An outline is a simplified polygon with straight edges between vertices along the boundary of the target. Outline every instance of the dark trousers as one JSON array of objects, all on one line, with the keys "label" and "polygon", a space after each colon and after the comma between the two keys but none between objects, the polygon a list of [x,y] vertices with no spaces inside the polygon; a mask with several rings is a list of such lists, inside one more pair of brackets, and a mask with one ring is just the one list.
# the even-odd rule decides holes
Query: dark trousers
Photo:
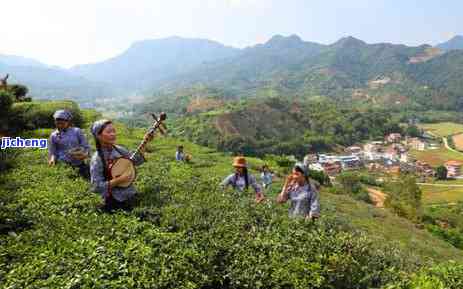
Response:
[{"label": "dark trousers", "polygon": [[137,202],[137,196],[135,196],[128,200],[123,202],[121,202],[115,199],[111,196],[111,197],[105,199],[105,201],[103,207],[104,210],[110,212],[114,210],[118,210],[118,209],[126,211],[131,211],[136,204]]},{"label": "dark trousers", "polygon": [[88,164],[84,163],[83,163],[78,166],[77,166],[79,173],[80,176],[87,180],[90,180],[90,168]]}]

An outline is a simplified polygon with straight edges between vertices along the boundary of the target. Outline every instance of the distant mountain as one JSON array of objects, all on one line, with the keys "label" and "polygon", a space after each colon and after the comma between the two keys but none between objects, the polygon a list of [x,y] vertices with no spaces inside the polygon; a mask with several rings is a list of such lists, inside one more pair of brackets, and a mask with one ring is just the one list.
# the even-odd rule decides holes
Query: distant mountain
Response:
[{"label": "distant mountain", "polygon": [[[328,45],[304,41],[296,35],[287,36],[277,35],[265,43],[242,49],[232,48],[210,40],[174,37],[136,42],[121,55],[99,63],[79,65],[68,70],[45,66],[33,60],[15,57],[0,58],[0,74],[11,73],[12,79],[30,86],[33,93],[41,97],[72,98],[95,102],[99,97],[112,98],[130,95],[153,95],[151,102],[164,97],[179,99],[187,106],[178,111],[187,111],[192,107],[207,107],[200,99],[205,96],[209,105],[215,105],[223,101],[254,97],[283,97],[292,99],[322,96],[342,101],[370,102],[374,104],[398,104],[411,103],[424,108],[463,109],[463,87],[459,84],[463,74],[460,68],[461,50],[443,54],[442,49],[425,45],[413,47],[397,44],[384,43],[370,44],[350,36]],[[172,107],[173,100],[161,100]],[[195,105],[187,102],[194,101]]]},{"label": "distant mountain", "polygon": [[238,92],[246,92],[242,90],[251,90],[268,85],[273,78],[278,77],[283,81],[288,78],[284,75],[294,70],[303,70],[302,64],[307,60],[321,53],[327,46],[311,42],[304,42],[298,36],[294,35],[287,37],[278,35],[273,37],[266,43],[243,49],[240,54],[227,58],[218,60],[201,65],[191,71],[180,74],[157,85],[164,88],[183,87],[201,83],[210,86],[215,86],[229,90],[235,90]]},{"label": "distant mountain", "polygon": [[40,67],[46,67],[48,66],[36,60],[19,56],[11,55],[0,54],[0,63],[11,66],[19,66]]},{"label": "distant mountain", "polygon": [[370,83],[379,79],[390,78],[390,84],[406,86],[410,85],[409,67],[415,63],[422,63],[439,56],[429,45],[414,47],[384,43],[374,44],[368,44],[353,37],[345,37],[329,46],[316,43],[302,41],[299,37],[294,35],[289,37],[275,36],[264,44],[244,49],[238,55],[201,65],[194,69],[158,83],[159,87],[168,90],[194,86],[199,84],[233,92],[237,95],[244,96],[250,96],[323,95],[350,99],[355,89],[370,89]]},{"label": "distant mountain", "polygon": [[0,77],[9,73],[10,77],[8,80],[9,84],[20,83],[28,86],[30,93],[34,98],[51,99],[72,99],[87,107],[93,107],[95,99],[115,94],[114,90],[96,82],[92,82],[77,76],[64,69],[53,68],[45,66],[31,65],[33,66],[19,65],[6,65],[0,62]]},{"label": "distant mountain", "polygon": [[436,47],[437,47],[445,51],[456,50],[462,50],[463,48],[463,36],[459,35],[457,35],[448,41],[437,45]]},{"label": "distant mountain", "polygon": [[128,50],[118,56],[102,62],[93,64],[80,65],[73,67],[70,71],[75,74],[94,81],[103,82],[131,91],[136,90],[141,90],[149,88],[156,82],[161,80],[189,70],[196,66],[209,62],[228,57],[234,56],[240,53],[239,49],[228,47],[213,41],[201,39],[191,39],[176,37],[154,40],[146,40],[134,43]]}]

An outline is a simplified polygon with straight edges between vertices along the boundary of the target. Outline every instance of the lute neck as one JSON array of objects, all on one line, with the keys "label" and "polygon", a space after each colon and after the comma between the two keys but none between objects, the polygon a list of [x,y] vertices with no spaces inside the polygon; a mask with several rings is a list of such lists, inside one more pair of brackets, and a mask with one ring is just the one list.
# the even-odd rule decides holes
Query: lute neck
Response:
[{"label": "lute neck", "polygon": [[130,158],[132,160],[134,160],[136,154],[139,153],[140,153],[141,148],[145,146],[148,142],[148,140],[144,139],[138,146],[136,150],[133,153]]},{"label": "lute neck", "polygon": [[[152,114],[154,119],[155,119],[155,123],[152,126],[148,131],[148,134],[151,136],[155,135],[156,129],[160,129],[162,133],[163,131],[163,122],[166,118],[166,114],[162,112],[159,119],[156,118],[154,114]],[[130,157],[131,160],[134,160],[136,154],[139,153],[142,148],[148,143],[148,139],[146,139],[144,138],[143,140],[134,152]]]}]

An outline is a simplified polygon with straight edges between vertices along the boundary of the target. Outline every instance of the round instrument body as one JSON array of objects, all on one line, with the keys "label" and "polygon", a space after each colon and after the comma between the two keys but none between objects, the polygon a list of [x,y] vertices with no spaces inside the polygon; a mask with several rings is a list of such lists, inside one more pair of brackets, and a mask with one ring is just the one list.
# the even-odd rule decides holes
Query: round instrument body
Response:
[{"label": "round instrument body", "polygon": [[136,171],[135,167],[133,163],[130,159],[126,158],[117,158],[110,167],[111,175],[113,178],[117,177],[121,175],[128,175],[130,176],[129,180],[125,182],[118,185],[118,187],[122,187],[125,188],[130,186],[134,181],[136,177]]}]

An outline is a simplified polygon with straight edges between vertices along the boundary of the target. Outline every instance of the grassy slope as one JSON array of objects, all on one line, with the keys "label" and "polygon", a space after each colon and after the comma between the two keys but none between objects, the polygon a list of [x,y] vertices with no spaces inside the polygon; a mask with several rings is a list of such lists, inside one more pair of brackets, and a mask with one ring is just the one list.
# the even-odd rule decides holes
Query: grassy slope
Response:
[{"label": "grassy slope", "polygon": [[456,152],[451,151],[443,147],[435,150],[427,150],[423,151],[411,150],[411,155],[418,160],[426,162],[432,166],[436,167],[442,165],[449,160],[456,160],[463,161],[463,154]]},{"label": "grassy slope", "polygon": [[405,219],[399,217],[387,210],[375,208],[373,206],[360,202],[354,200],[348,196],[324,194],[323,201],[326,207],[334,209],[332,212],[325,212],[336,214],[352,223],[354,227],[368,232],[369,236],[379,242],[394,242],[406,251],[410,252],[442,261],[452,259],[462,260],[463,252],[432,236],[427,231],[419,229],[412,223]]},{"label": "grassy slope", "polygon": [[[94,206],[100,202],[100,197],[89,191],[89,185],[68,168],[60,166],[49,169],[45,165],[46,151],[25,151],[18,160],[17,167],[1,177],[0,193],[10,195],[12,201],[6,205],[34,224],[30,228],[8,235],[0,235],[0,283],[3,277],[7,285],[16,284],[24,288],[31,279],[38,285],[62,284],[70,280],[81,285],[94,279],[110,282],[117,282],[114,272],[115,265],[122,274],[131,274],[134,279],[147,280],[154,277],[125,266],[127,260],[139,266],[155,262],[162,262],[154,267],[170,265],[169,254],[152,243],[161,242],[182,242],[183,234],[166,232],[162,229],[177,225],[171,223],[177,206],[168,199],[166,193],[178,189],[173,195],[188,203],[187,189],[194,193],[194,188],[181,188],[182,178],[202,180],[214,187],[230,170],[231,157],[184,141],[186,151],[193,154],[193,165],[183,165],[174,163],[174,153],[178,140],[165,138],[155,140],[150,146],[147,163],[139,169],[138,189],[142,192],[138,207],[132,213],[103,214],[96,211]],[[387,241],[395,241],[408,252],[414,252],[425,259],[430,258],[438,261],[453,260],[463,260],[463,253],[423,230],[416,229],[413,224],[388,212],[354,200],[347,196],[322,193],[321,199],[324,218],[335,216],[353,228],[367,231],[378,244]],[[119,126],[120,143],[133,149],[142,136],[142,131],[130,132]],[[269,202],[255,209],[267,216],[286,216],[286,207]],[[165,205],[172,215],[158,219],[153,203]],[[279,187],[277,183],[269,194],[272,201]],[[250,159],[252,167],[262,164],[259,159]],[[201,258],[190,251],[186,250],[187,258]],[[186,267],[179,270],[189,272],[194,268]],[[173,274],[162,271],[153,274]],[[153,254],[159,257],[154,262]],[[210,196],[212,200],[221,196]],[[172,183],[181,184],[175,188]]]},{"label": "grassy slope", "polygon": [[460,133],[460,134],[453,135],[452,140],[453,138],[453,143],[455,144],[455,148],[460,151],[462,151],[463,149],[463,134]]},{"label": "grassy slope", "polygon": [[463,201],[463,187],[452,187],[430,186],[420,186],[423,193],[423,202],[426,204],[452,203],[455,202]]},{"label": "grassy slope", "polygon": [[450,122],[442,122],[442,123],[420,124],[419,127],[425,130],[429,131],[438,136],[443,137],[463,132],[463,124],[461,124]]}]

